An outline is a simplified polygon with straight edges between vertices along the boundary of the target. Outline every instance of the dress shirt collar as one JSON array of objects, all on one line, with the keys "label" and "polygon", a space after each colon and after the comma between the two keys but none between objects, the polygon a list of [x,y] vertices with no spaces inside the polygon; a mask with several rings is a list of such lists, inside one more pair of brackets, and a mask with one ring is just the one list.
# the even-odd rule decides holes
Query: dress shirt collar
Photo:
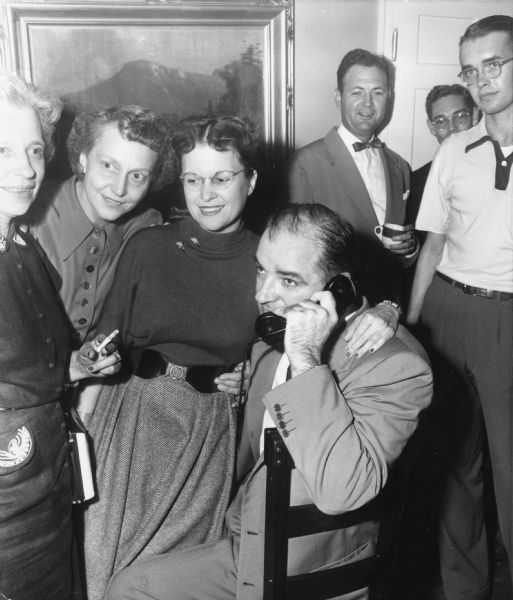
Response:
[{"label": "dress shirt collar", "polygon": [[114,223],[110,223],[103,227],[97,227],[89,220],[82,207],[78,198],[76,186],[76,177],[74,176],[63,183],[67,193],[59,195],[54,207],[58,211],[60,222],[60,229],[59,233],[62,246],[63,259],[66,260],[84,241],[92,232],[95,229],[101,229],[105,230],[106,236],[106,244],[110,245],[113,250],[118,250],[122,244],[126,220],[123,224]]},{"label": "dress shirt collar", "polygon": [[[357,154],[352,145],[356,142],[361,143],[361,140],[358,138],[351,132],[341,123],[337,130],[338,134],[349,151],[353,156]],[[369,141],[373,140],[377,136],[373,135]]]},{"label": "dress shirt collar", "polygon": [[511,170],[513,163],[513,152],[506,157],[503,152],[502,148],[500,147],[499,142],[491,137],[486,130],[484,123],[480,130],[481,136],[477,136],[474,141],[465,146],[465,154],[483,144],[490,142],[492,145],[494,152],[496,161],[495,180],[495,189],[503,191],[507,189],[509,181]]}]

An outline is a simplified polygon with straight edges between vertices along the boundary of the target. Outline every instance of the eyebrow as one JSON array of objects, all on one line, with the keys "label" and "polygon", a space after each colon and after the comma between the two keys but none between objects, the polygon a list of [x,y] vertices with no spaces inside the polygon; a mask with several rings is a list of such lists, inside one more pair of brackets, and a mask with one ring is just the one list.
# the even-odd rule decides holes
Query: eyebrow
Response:
[{"label": "eyebrow", "polygon": [[[483,59],[480,64],[496,60],[499,60],[505,57],[498,55],[493,55],[492,57],[486,58]],[[469,68],[475,68],[475,65],[471,64],[466,64],[461,66],[462,69]]]},{"label": "eyebrow", "polygon": [[[358,84],[360,85],[355,85],[352,87],[348,89],[352,90],[362,90],[366,89],[366,85],[362,85]],[[386,91],[387,89],[387,87],[386,86],[378,85],[371,88],[371,91],[380,90]]]},{"label": "eyebrow", "polygon": [[[274,271],[278,276],[288,278],[292,278],[297,280],[303,283],[305,283],[304,279],[303,278],[299,273],[291,271],[286,271],[278,269],[278,270]],[[261,267],[263,268],[257,257],[255,255],[255,261],[256,265]]]},{"label": "eyebrow", "polygon": [[279,276],[289,278],[293,278],[298,280],[302,282],[304,281],[301,275],[296,272],[279,270],[275,272],[279,275]]},{"label": "eyebrow", "polygon": [[[452,116],[458,113],[463,111],[470,112],[468,108],[465,105],[464,107],[457,109],[451,112],[450,115]],[[432,120],[434,120],[441,117],[445,117],[446,115],[442,113],[442,114],[433,115]]]},{"label": "eyebrow", "polygon": [[[122,163],[117,159],[108,155],[100,153],[96,153],[96,155],[100,160],[110,162],[115,164],[119,167]],[[142,172],[145,171],[149,173],[153,170],[146,167],[135,167],[133,168],[128,170],[129,173],[136,171]]]},{"label": "eyebrow", "polygon": [[[27,148],[34,145],[45,146],[45,144],[44,140],[40,139],[35,139],[31,141],[25,146]],[[0,144],[4,145],[17,143],[15,142],[18,141],[14,138],[10,139],[2,138],[0,136]]]}]

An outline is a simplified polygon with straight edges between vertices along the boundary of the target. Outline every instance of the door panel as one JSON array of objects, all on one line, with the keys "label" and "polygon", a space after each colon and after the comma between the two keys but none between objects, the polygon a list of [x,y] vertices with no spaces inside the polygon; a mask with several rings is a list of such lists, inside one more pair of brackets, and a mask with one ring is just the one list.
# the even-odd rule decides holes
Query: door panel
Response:
[{"label": "door panel", "polygon": [[431,160],[437,148],[437,141],[430,133],[426,124],[425,101],[428,92],[434,85],[443,84],[461,83],[457,76],[459,72],[458,49],[459,40],[467,26],[477,19],[494,14],[507,14],[513,17],[513,2],[509,0],[488,0],[484,2],[457,0],[416,1],[412,0],[382,0],[380,15],[380,28],[381,36],[378,42],[378,50],[392,59],[395,45],[395,61],[396,69],[395,102],[392,120],[380,136],[388,145],[408,160],[414,170]]}]

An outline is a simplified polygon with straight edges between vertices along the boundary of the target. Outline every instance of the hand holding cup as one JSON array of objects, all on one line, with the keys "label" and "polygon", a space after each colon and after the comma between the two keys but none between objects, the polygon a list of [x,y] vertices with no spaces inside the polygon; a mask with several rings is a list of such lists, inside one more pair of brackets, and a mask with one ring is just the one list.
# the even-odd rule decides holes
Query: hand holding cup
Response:
[{"label": "hand holding cup", "polygon": [[392,223],[386,223],[383,225],[379,225],[374,228],[374,231],[376,235],[380,240],[385,248],[392,252],[403,255],[408,255],[414,253],[416,246],[416,238],[413,224],[403,225]]}]

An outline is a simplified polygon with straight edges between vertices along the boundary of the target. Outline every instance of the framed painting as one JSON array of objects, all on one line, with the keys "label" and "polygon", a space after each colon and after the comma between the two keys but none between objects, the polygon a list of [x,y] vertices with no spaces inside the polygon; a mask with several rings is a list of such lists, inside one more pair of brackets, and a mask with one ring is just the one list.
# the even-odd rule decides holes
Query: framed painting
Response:
[{"label": "framed painting", "polygon": [[223,1],[169,1],[164,4],[118,3],[3,3],[2,63],[4,67],[17,72],[33,83],[62,98],[69,116],[83,109],[108,107],[117,104],[139,104],[175,120],[194,114],[236,114],[246,116],[259,125],[266,146],[265,161],[268,168],[279,164],[293,145],[293,0]]}]

